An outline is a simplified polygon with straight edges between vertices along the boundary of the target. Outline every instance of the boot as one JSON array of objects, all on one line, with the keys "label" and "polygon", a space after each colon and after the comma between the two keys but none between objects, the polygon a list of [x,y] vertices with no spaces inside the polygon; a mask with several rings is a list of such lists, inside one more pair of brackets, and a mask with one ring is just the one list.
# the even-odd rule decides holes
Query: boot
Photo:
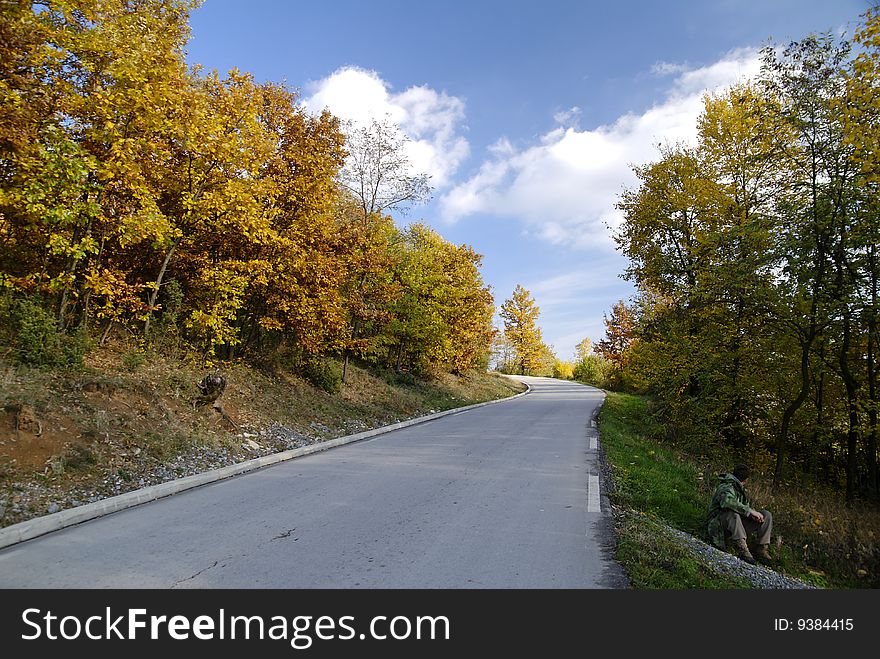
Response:
[{"label": "boot", "polygon": [[758,560],[762,563],[767,564],[772,564],[774,558],[770,555],[767,544],[761,544],[756,552],[756,556]]},{"label": "boot", "polygon": [[753,565],[757,564],[749,549],[745,539],[740,539],[735,541],[735,548],[740,559],[749,564]]}]

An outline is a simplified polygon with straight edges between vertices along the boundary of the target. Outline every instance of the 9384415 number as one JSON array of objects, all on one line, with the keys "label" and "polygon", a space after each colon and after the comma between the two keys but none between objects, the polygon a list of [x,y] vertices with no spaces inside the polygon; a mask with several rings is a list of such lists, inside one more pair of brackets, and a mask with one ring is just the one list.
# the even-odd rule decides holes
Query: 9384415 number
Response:
[{"label": "9384415 number", "polygon": [[852,630],[854,626],[853,619],[835,619],[807,618],[796,620],[796,628],[800,631],[807,631],[838,630],[847,631]]}]

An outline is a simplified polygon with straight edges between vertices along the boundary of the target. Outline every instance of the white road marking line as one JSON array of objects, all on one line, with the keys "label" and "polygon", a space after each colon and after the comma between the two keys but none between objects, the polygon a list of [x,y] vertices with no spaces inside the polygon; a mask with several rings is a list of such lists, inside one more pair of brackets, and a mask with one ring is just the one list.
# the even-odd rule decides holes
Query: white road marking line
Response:
[{"label": "white road marking line", "polygon": [[591,437],[590,440],[590,449],[592,450],[596,450],[598,445],[596,437]]},{"label": "white road marking line", "polygon": [[596,475],[590,475],[588,485],[588,503],[587,512],[601,512],[600,496],[599,489],[599,477]]}]

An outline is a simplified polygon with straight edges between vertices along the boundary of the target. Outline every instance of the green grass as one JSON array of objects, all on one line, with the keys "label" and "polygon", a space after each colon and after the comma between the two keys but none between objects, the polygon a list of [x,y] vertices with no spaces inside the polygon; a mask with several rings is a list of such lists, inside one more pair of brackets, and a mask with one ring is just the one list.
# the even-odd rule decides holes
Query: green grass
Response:
[{"label": "green grass", "polygon": [[610,495],[612,501],[621,512],[616,521],[618,540],[616,557],[626,569],[633,587],[645,589],[713,589],[750,588],[750,583],[722,574],[698,559],[668,530],[669,525],[702,539],[707,499],[700,486],[702,476],[699,467],[676,450],[660,445],[656,439],[659,429],[649,415],[644,397],[609,392],[600,415],[600,431],[606,456],[612,467],[614,486]]},{"label": "green grass", "polygon": [[604,448],[608,459],[613,466],[615,483],[614,500],[618,505],[660,517],[676,527],[694,534],[701,534],[707,502],[699,489],[700,470],[693,463],[683,460],[679,453],[659,445],[655,439],[657,429],[646,410],[645,400],[638,396],[609,392],[603,407],[600,418],[600,429]]},{"label": "green grass", "polygon": [[[737,461],[718,447],[705,447],[700,456],[662,441],[663,431],[650,415],[645,397],[609,392],[600,415],[600,430],[604,450],[613,472],[612,501],[621,512],[619,523],[618,558],[629,571],[634,586],[642,588],[690,588],[741,587],[710,571],[705,578],[699,576],[688,555],[663,533],[664,523],[704,540],[705,511],[716,483],[715,476]],[[876,588],[880,580],[880,552],[877,547],[880,525],[877,506],[866,503],[847,507],[840,494],[813,486],[791,486],[774,492],[767,475],[756,473],[749,479],[748,490],[757,507],[766,507],[774,513],[774,570],[821,587],[850,588]]]},{"label": "green grass", "polygon": [[619,516],[616,525],[619,537],[616,558],[626,567],[632,587],[643,589],[714,589],[751,588],[751,584],[744,580],[737,579],[718,572],[698,560],[669,532],[668,527],[640,513],[628,512]]}]

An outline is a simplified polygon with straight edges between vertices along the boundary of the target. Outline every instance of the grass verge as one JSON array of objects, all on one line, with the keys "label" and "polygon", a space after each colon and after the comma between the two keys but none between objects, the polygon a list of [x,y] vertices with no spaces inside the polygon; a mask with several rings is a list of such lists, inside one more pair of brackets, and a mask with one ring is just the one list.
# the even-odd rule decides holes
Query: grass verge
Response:
[{"label": "grass verge", "polygon": [[696,535],[699,531],[705,509],[705,504],[696,486],[699,470],[671,449],[659,445],[654,439],[657,429],[646,410],[644,399],[626,394],[608,393],[600,415],[600,429],[604,451],[612,470],[613,484],[610,496],[617,511],[615,524],[618,538],[616,557],[628,572],[632,586],[636,588],[675,589],[739,588],[748,587],[746,583],[721,575],[702,564],[665,529],[667,524]]},{"label": "grass verge", "polygon": [[[664,435],[649,414],[645,397],[609,392],[600,414],[600,429],[604,450],[612,471],[611,500],[617,510],[619,541],[617,557],[629,572],[634,588],[736,588],[744,586],[721,574],[713,573],[708,566],[696,566],[688,553],[676,546],[672,538],[662,530],[666,524],[703,540],[705,511],[716,484],[715,475],[732,468],[733,457],[714,451],[712,456],[696,455],[658,439]],[[774,512],[776,571],[821,587],[879,587],[880,553],[875,540],[880,536],[880,517],[876,506],[846,506],[839,495],[815,488],[793,487],[774,493],[764,475],[754,473],[747,486],[753,502]]]},{"label": "grass verge", "polygon": [[722,573],[694,556],[669,530],[669,526],[643,514],[628,511],[617,515],[615,525],[618,536],[617,559],[626,567],[632,587],[646,589],[714,589],[751,588],[750,582],[735,578]]}]

